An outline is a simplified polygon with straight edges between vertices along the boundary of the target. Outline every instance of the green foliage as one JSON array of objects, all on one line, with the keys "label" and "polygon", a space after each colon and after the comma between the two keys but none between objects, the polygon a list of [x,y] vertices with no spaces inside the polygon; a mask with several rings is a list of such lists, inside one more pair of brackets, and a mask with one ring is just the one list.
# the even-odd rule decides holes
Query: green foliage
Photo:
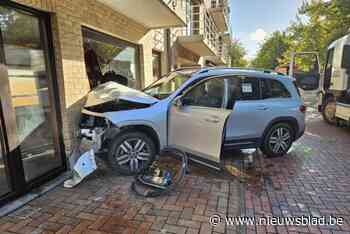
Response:
[{"label": "green foliage", "polygon": [[284,32],[276,31],[262,44],[259,50],[256,58],[252,61],[252,65],[253,67],[262,68],[273,69],[278,66],[283,55],[287,50],[289,48],[290,42],[289,37]]},{"label": "green foliage", "polygon": [[241,42],[237,40],[234,40],[228,47],[228,55],[230,59],[231,63],[230,64],[231,67],[246,67],[248,63],[246,59],[244,58],[246,54],[246,51]]},{"label": "green foliage", "polygon": [[[326,55],[327,48],[331,42],[347,34],[350,27],[350,0],[333,0],[327,3],[314,0],[310,2],[305,2],[299,10],[299,16],[295,22],[287,29],[290,36],[291,34],[292,44],[288,51],[289,55],[293,51],[314,51],[320,54],[321,63],[324,64]],[[288,58],[286,53],[284,58]]]},{"label": "green foliage", "polygon": [[[327,2],[319,0],[312,0],[310,1],[305,1],[300,9],[296,20],[288,27],[284,33],[276,32],[267,40],[264,43],[261,47],[256,58],[252,63],[256,66],[273,69],[278,65],[285,65],[289,63],[291,54],[292,51],[299,52],[318,52],[321,60],[321,64],[324,64],[326,55],[327,48],[331,42],[349,33],[350,23],[350,0],[334,0]],[[300,62],[301,66],[305,63],[305,67],[308,62],[305,58],[305,61]],[[284,39],[279,40],[275,39],[280,37]],[[282,34],[285,36],[278,36],[278,34]],[[280,50],[276,50],[276,48],[281,48]]]}]

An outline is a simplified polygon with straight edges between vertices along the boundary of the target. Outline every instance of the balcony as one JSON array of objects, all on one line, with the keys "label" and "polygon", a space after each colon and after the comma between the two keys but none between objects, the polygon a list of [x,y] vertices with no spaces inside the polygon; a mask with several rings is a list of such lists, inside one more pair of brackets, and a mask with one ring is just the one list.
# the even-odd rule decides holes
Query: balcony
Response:
[{"label": "balcony", "polygon": [[229,64],[228,55],[227,44],[222,41],[219,43],[218,50],[218,56],[219,56],[221,60],[224,65],[229,65],[228,62]]},{"label": "balcony", "polygon": [[229,62],[227,55],[227,49],[226,44],[219,40],[217,44],[218,44],[217,50],[217,54],[214,56],[207,56],[206,55],[205,60],[209,61],[213,64],[218,65],[216,66],[222,65],[227,66]]},{"label": "balcony", "polygon": [[231,33],[229,32],[224,32],[226,33],[222,33],[221,36],[223,40],[224,43],[229,44],[233,41],[232,40]]},{"label": "balcony", "polygon": [[215,23],[218,28],[219,32],[224,32],[228,30],[229,26],[229,6],[227,0],[205,0],[205,4],[207,8],[209,13],[212,17],[213,18]]},{"label": "balcony", "polygon": [[200,5],[191,5],[191,12],[190,16],[189,23],[183,30],[182,36],[178,36],[177,40],[180,45],[198,55],[199,56],[213,56],[217,55],[217,43],[218,31],[216,26],[212,18],[206,10],[205,8]]},{"label": "balcony", "polygon": [[186,16],[186,7],[185,0],[141,0],[97,0],[100,2],[110,7],[114,10],[139,23],[143,25],[149,29],[153,29],[173,27],[178,27],[185,26]]}]

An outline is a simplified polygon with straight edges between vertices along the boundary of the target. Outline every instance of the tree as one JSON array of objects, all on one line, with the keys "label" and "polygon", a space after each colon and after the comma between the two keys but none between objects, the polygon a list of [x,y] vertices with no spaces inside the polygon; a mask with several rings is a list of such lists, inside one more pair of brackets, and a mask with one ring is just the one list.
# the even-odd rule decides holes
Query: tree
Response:
[{"label": "tree", "polygon": [[284,58],[284,62],[290,59],[290,55],[292,51],[300,52],[303,51],[314,51],[320,53],[321,63],[325,63],[326,52],[327,48],[331,42],[347,34],[350,27],[350,7],[349,0],[334,0],[327,2],[315,0],[305,2],[299,10],[298,16],[295,22],[294,22],[288,27],[287,31],[291,38],[291,44],[289,48],[285,53]]},{"label": "tree", "polygon": [[248,63],[246,59],[244,58],[246,54],[246,51],[242,44],[239,40],[234,40],[228,47],[228,55],[230,59],[231,63],[230,64],[231,67],[243,67],[247,66]]},{"label": "tree", "polygon": [[288,49],[290,45],[290,40],[286,33],[284,32],[276,31],[262,44],[258,52],[256,57],[252,62],[252,66],[254,67],[261,68],[274,69],[279,65],[281,60],[283,59],[283,55]]}]

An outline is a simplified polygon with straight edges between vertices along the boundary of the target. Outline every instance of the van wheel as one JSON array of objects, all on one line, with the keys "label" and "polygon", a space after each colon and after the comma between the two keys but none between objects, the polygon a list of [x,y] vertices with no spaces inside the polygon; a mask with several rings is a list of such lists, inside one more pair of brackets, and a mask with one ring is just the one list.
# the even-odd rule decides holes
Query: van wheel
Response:
[{"label": "van wheel", "polygon": [[292,128],[289,124],[285,123],[280,123],[275,125],[268,131],[268,132],[263,140],[263,144],[260,148],[261,150],[266,156],[271,157],[279,157],[283,156],[287,153],[291,146],[293,142],[294,136],[294,132]]},{"label": "van wheel", "polygon": [[331,125],[335,125],[337,124],[336,115],[335,117],[336,109],[336,103],[333,101],[328,101],[324,107],[322,113],[323,118],[325,121],[326,122]]},{"label": "van wheel", "polygon": [[145,134],[141,132],[135,131],[129,131],[120,134],[111,142],[108,153],[108,159],[109,165],[115,170],[120,173],[124,175],[134,175],[138,173],[149,166],[153,161],[155,157],[156,153],[156,148],[155,144],[152,139]]}]

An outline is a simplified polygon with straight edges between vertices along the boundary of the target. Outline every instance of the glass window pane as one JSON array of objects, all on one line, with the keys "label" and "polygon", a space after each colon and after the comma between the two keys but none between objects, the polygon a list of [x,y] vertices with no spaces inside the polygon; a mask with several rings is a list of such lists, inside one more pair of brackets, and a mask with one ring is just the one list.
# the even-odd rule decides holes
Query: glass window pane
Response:
[{"label": "glass window pane", "polygon": [[209,80],[204,82],[198,85],[191,90],[185,97],[192,106],[200,106],[205,107],[220,108],[223,106],[224,94],[225,86],[224,79],[211,79]]},{"label": "glass window pane", "polygon": [[276,80],[268,79],[264,79],[262,83],[262,94],[264,99],[271,98],[286,98],[291,97],[290,93],[289,92],[282,83]]},{"label": "glass window pane", "polygon": [[115,39],[117,43],[111,43],[85,36],[84,41],[84,51],[86,68],[91,88],[95,88],[98,84],[110,81],[114,81],[132,88],[137,88],[138,86],[137,74],[138,70],[136,59],[137,52],[136,48],[124,44],[117,39]]},{"label": "glass window pane", "polygon": [[240,100],[258,100],[260,99],[259,80],[255,78],[249,77],[241,77],[241,89],[240,91],[241,95]]},{"label": "glass window pane", "polygon": [[157,52],[153,52],[152,57],[153,72],[153,76],[154,80],[156,80],[160,79],[161,75],[161,54]]},{"label": "glass window pane", "polygon": [[45,54],[40,31],[40,23],[38,18],[10,8],[0,7],[1,27],[5,57],[7,68],[13,107],[16,115],[17,139],[21,150],[26,180],[29,181],[49,171],[62,165],[61,157],[56,154],[53,139],[51,116],[51,107],[49,98],[48,81],[48,75],[46,69]]}]

